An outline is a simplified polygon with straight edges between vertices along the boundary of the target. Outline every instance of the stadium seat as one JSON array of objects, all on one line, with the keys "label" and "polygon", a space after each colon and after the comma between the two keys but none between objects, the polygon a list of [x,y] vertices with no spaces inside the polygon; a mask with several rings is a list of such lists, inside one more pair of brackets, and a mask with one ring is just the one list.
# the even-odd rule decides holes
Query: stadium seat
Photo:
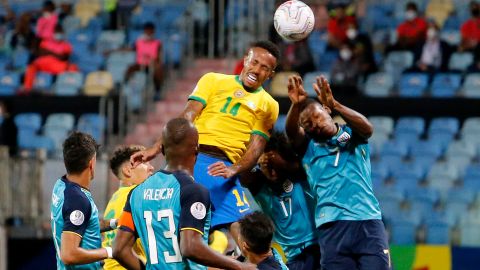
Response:
[{"label": "stadium seat", "polygon": [[428,140],[432,142],[441,146],[444,152],[449,145],[454,139],[454,135],[453,134],[443,133],[433,133],[428,135]]},{"label": "stadium seat", "polygon": [[472,73],[467,75],[466,76],[464,82],[462,85],[460,93],[462,94],[462,95],[475,97],[475,93],[477,98],[480,94],[480,89],[479,91],[480,85],[480,73]]},{"label": "stadium seat", "polygon": [[372,162],[371,167],[371,171],[372,181],[376,182],[380,184],[384,182],[389,176],[389,169],[383,164],[376,162]]},{"label": "stadium seat", "polygon": [[324,76],[328,81],[330,77],[328,72],[309,72],[304,75],[303,82],[304,87],[309,97],[316,97],[317,95],[312,85],[312,84],[316,83],[316,77],[319,76]]},{"label": "stadium seat", "polygon": [[426,230],[426,244],[435,245],[447,245],[450,243],[451,233],[450,225],[445,217],[441,219],[430,219],[425,222]]},{"label": "stadium seat", "polygon": [[375,131],[369,140],[370,149],[370,153],[372,158],[375,158],[380,154],[384,144],[386,142],[390,139],[388,135],[384,133],[378,132]]},{"label": "stadium seat", "polygon": [[469,66],[473,63],[473,54],[469,52],[456,52],[451,55],[448,66],[449,70],[454,71],[466,71]]},{"label": "stadium seat", "polygon": [[14,95],[19,87],[20,87],[20,74],[16,72],[0,72],[0,95],[4,95],[6,96],[10,95]]},{"label": "stadium seat", "polygon": [[405,69],[410,68],[413,64],[414,56],[412,52],[408,51],[393,51],[388,54],[385,60],[384,65],[385,71],[393,76],[394,83],[400,79],[402,73]]},{"label": "stadium seat", "polygon": [[327,51],[321,55],[320,56],[319,58],[320,62],[318,63],[316,63],[317,70],[321,71],[322,72],[330,72],[334,62],[338,59],[338,53],[335,51]]},{"label": "stadium seat", "polygon": [[42,72],[38,72],[36,75],[33,86],[33,89],[37,90],[41,90],[45,91],[50,92],[50,89],[53,83],[53,75],[46,73]]},{"label": "stadium seat", "polygon": [[455,224],[458,221],[462,213],[467,212],[470,205],[474,202],[476,194],[474,190],[463,187],[458,187],[448,190],[445,201],[445,211],[450,214]]},{"label": "stadium seat", "polygon": [[59,75],[58,76],[54,86],[54,91],[56,95],[63,95],[65,96],[78,95],[83,85],[83,76],[81,73],[77,72],[66,72]]},{"label": "stadium seat", "polygon": [[376,97],[386,97],[390,95],[394,85],[394,78],[388,73],[383,72],[380,72],[369,75],[365,84],[364,90],[366,95]]},{"label": "stadium seat", "polygon": [[463,178],[463,187],[467,189],[470,189],[474,191],[480,191],[480,178],[470,175],[465,175]]},{"label": "stadium seat", "polygon": [[42,123],[42,118],[40,114],[38,113],[20,113],[22,114],[17,114],[14,118],[15,123],[18,129],[21,130],[28,130],[32,132],[32,133],[36,133],[41,127]]},{"label": "stadium seat", "polygon": [[70,15],[68,15],[63,19],[62,24],[65,34],[67,35],[81,28],[81,19],[77,17]]},{"label": "stadium seat", "polygon": [[381,151],[381,156],[380,158],[384,160],[391,158],[396,159],[400,161],[408,155],[408,149],[409,151],[408,145],[404,142],[396,140],[391,140],[386,142],[385,142]]},{"label": "stadium seat", "polygon": [[125,34],[123,31],[117,30],[104,30],[106,31],[102,31],[99,37],[96,42],[96,52],[100,54],[101,54],[121,48],[124,44],[125,40]]},{"label": "stadium seat", "polygon": [[289,77],[294,75],[298,75],[297,73],[293,72],[278,72],[273,78],[271,82],[270,88],[271,90],[270,92],[272,96],[279,97],[287,97],[288,95],[288,91],[287,87],[288,83],[288,79]]},{"label": "stadium seat", "polygon": [[390,232],[391,243],[395,245],[414,245],[416,242],[416,234],[418,223],[413,219],[409,216],[397,215],[393,215],[390,222],[390,226],[391,234]]},{"label": "stadium seat", "polygon": [[465,168],[464,177],[469,177],[476,178],[480,180],[480,164],[476,163],[475,164],[471,164]]},{"label": "stadium seat", "polygon": [[476,134],[480,133],[480,117],[470,117],[466,119],[465,120],[462,127],[460,132],[463,136],[463,134],[471,133]]},{"label": "stadium seat", "polygon": [[147,81],[147,77],[146,73],[142,72],[135,72],[126,84],[123,85],[123,90],[128,100],[126,100],[129,111],[139,110],[142,105]]},{"label": "stadium seat", "polygon": [[[422,179],[425,175],[426,172],[423,169],[419,164],[410,162],[401,162],[403,163],[396,164],[390,168],[391,174],[391,176],[395,179],[399,181],[401,180],[413,182],[412,185],[416,185],[418,181]],[[407,182],[405,185],[409,185]]]},{"label": "stadium seat", "polygon": [[410,146],[410,156],[415,159],[418,158],[429,158],[435,160],[439,158],[440,158],[443,153],[443,149],[441,144],[435,143],[431,141],[427,140],[428,141],[422,140],[420,141],[416,141],[411,143]]},{"label": "stadium seat", "polygon": [[466,247],[470,246],[472,247],[476,247],[480,246],[480,230],[478,229],[480,226],[480,218],[476,214],[471,211],[463,213],[459,224],[460,234],[460,242],[461,246],[465,246]]},{"label": "stadium seat", "polygon": [[105,118],[98,114],[90,113],[86,114],[82,114],[78,120],[77,129],[80,131],[88,133],[92,135],[98,143],[102,144],[104,139],[104,133],[106,125],[106,123]]},{"label": "stadium seat", "polygon": [[[395,139],[400,139],[397,137],[403,136],[408,140],[414,139],[418,139],[424,132],[425,128],[425,121],[424,119],[420,117],[415,117],[405,116],[399,118],[396,123],[395,130]],[[409,139],[409,134],[411,135]],[[407,142],[410,143],[410,141]]]},{"label": "stadium seat", "polygon": [[24,48],[18,48],[13,51],[13,52],[11,65],[13,69],[23,71],[27,66],[30,58],[30,54],[28,50]]},{"label": "stadium seat", "polygon": [[458,119],[453,117],[436,117],[438,118],[433,118],[430,124],[428,129],[428,133],[429,135],[435,133],[445,133],[449,134],[454,135],[459,131],[460,123]]},{"label": "stadium seat", "polygon": [[433,211],[434,207],[438,203],[440,196],[438,191],[434,189],[430,188],[422,187],[416,187],[406,191],[407,198],[410,204],[411,208],[416,210],[425,215]]},{"label": "stadium seat", "polygon": [[451,97],[455,96],[456,92],[460,88],[461,80],[461,75],[453,73],[439,73],[434,76],[432,83],[430,87],[430,94],[434,97]]},{"label": "stadium seat", "polygon": [[393,131],[394,127],[394,119],[388,116],[370,116],[372,117],[368,117],[369,121],[371,122],[374,127],[374,132],[377,133],[383,133],[387,135],[391,135]]},{"label": "stadium seat", "polygon": [[67,130],[71,130],[73,129],[75,120],[73,115],[69,113],[55,113],[47,116],[45,123],[44,128],[59,128]]},{"label": "stadium seat", "polygon": [[423,73],[405,73],[400,77],[399,86],[398,84],[399,95],[403,97],[419,97],[424,95],[426,90],[428,86],[428,75]]},{"label": "stadium seat", "polygon": [[125,52],[112,52],[107,58],[106,69],[111,73],[115,83],[119,83],[122,82],[125,76],[125,73],[129,66],[135,63],[135,52],[131,51]]},{"label": "stadium seat", "polygon": [[104,63],[104,59],[102,55],[101,54],[97,54],[91,51],[86,51],[80,54],[77,54],[77,51],[74,51],[74,63],[78,65],[78,67],[83,74],[88,74],[100,70],[102,66]]},{"label": "stadium seat", "polygon": [[108,94],[109,91],[113,89],[114,83],[111,73],[104,71],[95,71],[97,72],[92,72],[87,75],[84,86],[84,91],[85,95],[94,96],[102,96]]},{"label": "stadium seat", "polygon": [[442,30],[440,34],[441,39],[453,46],[457,46],[460,44],[461,38],[460,32],[458,30],[459,28],[453,30],[443,28],[446,30]]},{"label": "stadium seat", "polygon": [[464,141],[455,141],[449,145],[445,154],[446,158],[456,156],[465,157],[469,159],[473,159],[477,154],[476,148],[474,144]]}]

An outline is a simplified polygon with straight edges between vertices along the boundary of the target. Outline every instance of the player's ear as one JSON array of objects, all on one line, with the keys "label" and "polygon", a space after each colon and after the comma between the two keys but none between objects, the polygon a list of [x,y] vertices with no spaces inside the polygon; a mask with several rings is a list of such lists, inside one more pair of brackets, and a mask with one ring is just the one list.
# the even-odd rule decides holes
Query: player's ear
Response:
[{"label": "player's ear", "polygon": [[273,78],[275,74],[275,70],[272,70],[268,78],[269,79]]},{"label": "player's ear", "polygon": [[121,167],[121,171],[123,175],[127,178],[131,177],[131,171],[132,165],[131,167],[130,163],[126,163]]}]

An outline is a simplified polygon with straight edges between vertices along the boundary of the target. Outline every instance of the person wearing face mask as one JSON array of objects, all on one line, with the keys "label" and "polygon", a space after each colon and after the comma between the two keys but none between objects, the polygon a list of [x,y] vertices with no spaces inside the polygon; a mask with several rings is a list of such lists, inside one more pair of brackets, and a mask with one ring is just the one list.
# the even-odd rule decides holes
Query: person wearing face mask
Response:
[{"label": "person wearing face mask", "polygon": [[452,52],[452,49],[450,45],[444,41],[440,39],[439,32],[439,26],[433,21],[429,22],[429,27],[427,31],[427,38],[425,42],[415,50],[414,57],[415,55],[415,66],[408,71],[421,72],[425,72],[432,73],[436,71],[446,71],[448,68],[448,64],[449,58]]},{"label": "person wearing face mask", "polygon": [[417,47],[425,41],[428,26],[427,22],[423,17],[419,16],[417,5],[413,2],[408,2],[406,6],[405,21],[400,24],[397,28],[397,41],[394,45],[387,48],[387,53],[391,51],[400,50],[408,50],[413,52],[415,49]]},{"label": "person wearing face mask", "polygon": [[327,28],[328,34],[328,44],[330,48],[336,49],[340,48],[341,45],[348,40],[347,33],[348,26],[352,24],[356,24],[356,20],[354,16],[347,15],[346,9],[347,5],[343,3],[339,3],[333,11],[335,15],[330,18],[328,22]]},{"label": "person wearing face mask", "polygon": [[474,50],[479,43],[480,39],[480,4],[475,1],[471,1],[470,6],[471,18],[463,23],[460,29],[461,37],[461,41],[459,47],[458,46],[459,51],[470,51]]},{"label": "person wearing face mask", "polygon": [[360,32],[355,24],[351,24],[347,30],[347,35],[349,42],[353,43],[354,48],[353,51],[356,58],[359,63],[362,77],[365,78],[370,74],[378,71],[378,68],[374,58],[373,47],[370,37],[366,34]]},{"label": "person wearing face mask", "polygon": [[159,39],[155,38],[155,25],[150,22],[146,22],[143,29],[143,34],[136,40],[134,49],[136,53],[136,63],[130,66],[127,70],[125,74],[125,81],[128,81],[135,72],[142,70],[147,70],[153,66],[153,76],[155,87],[158,95],[160,90],[163,79],[163,70],[161,57],[162,53],[162,43]]},{"label": "person wearing face mask", "polygon": [[357,91],[357,84],[361,73],[360,68],[360,64],[357,57],[354,53],[354,47],[353,43],[349,42],[344,44],[340,47],[339,56],[336,62],[333,63],[330,74],[331,76],[332,85],[335,85],[337,91],[346,93],[347,94],[355,94]]},{"label": "person wearing face mask", "polygon": [[46,39],[41,42],[39,48],[39,55],[32,63],[28,65],[26,69],[22,93],[29,93],[33,86],[35,78],[37,72],[45,72],[50,74],[57,75],[67,71],[78,71],[78,67],[76,65],[69,63],[69,58],[72,52],[72,47],[70,43],[65,40],[63,29],[61,25],[57,25],[55,28],[55,33],[51,39]]},{"label": "person wearing face mask", "polygon": [[36,34],[38,38],[43,40],[52,38],[54,34],[55,28],[58,22],[58,16],[55,12],[55,4],[49,0],[44,2],[41,16],[38,20],[36,26]]}]

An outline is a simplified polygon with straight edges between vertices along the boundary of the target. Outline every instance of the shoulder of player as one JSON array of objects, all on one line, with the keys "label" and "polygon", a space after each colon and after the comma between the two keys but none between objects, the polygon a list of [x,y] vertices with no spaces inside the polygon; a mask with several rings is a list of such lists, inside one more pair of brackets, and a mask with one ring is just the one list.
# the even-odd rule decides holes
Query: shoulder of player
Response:
[{"label": "shoulder of player", "polygon": [[64,199],[65,201],[70,200],[79,200],[89,202],[91,201],[87,195],[87,191],[89,193],[91,192],[75,184],[67,182],[65,186],[64,193]]}]

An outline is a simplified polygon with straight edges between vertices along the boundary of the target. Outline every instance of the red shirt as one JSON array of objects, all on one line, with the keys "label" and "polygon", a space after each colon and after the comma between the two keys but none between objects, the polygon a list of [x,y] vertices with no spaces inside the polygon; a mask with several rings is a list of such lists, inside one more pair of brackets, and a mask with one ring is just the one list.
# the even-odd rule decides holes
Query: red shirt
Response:
[{"label": "red shirt", "polygon": [[462,25],[460,30],[462,38],[465,39],[471,40],[480,41],[480,19],[476,19],[473,18],[469,19]]},{"label": "red shirt", "polygon": [[341,19],[335,18],[331,18],[329,19],[327,29],[329,34],[333,36],[336,39],[342,42],[343,42],[347,40],[346,32],[350,24],[351,25],[356,25],[356,20],[354,16],[347,16]]},{"label": "red shirt", "polygon": [[405,21],[398,26],[397,30],[398,38],[406,38],[415,40],[415,42],[418,42],[426,38],[426,34],[428,27],[428,25],[424,18],[418,17],[417,17],[411,21]]},{"label": "red shirt", "polygon": [[240,74],[244,67],[244,60],[243,58],[239,60],[238,61],[236,64],[234,68],[233,74],[236,75],[240,75]]},{"label": "red shirt", "polygon": [[57,14],[53,13],[46,15],[44,15],[38,19],[36,27],[36,35],[42,39],[49,39],[53,37],[54,33],[55,26],[56,26],[58,22],[58,18]]}]

